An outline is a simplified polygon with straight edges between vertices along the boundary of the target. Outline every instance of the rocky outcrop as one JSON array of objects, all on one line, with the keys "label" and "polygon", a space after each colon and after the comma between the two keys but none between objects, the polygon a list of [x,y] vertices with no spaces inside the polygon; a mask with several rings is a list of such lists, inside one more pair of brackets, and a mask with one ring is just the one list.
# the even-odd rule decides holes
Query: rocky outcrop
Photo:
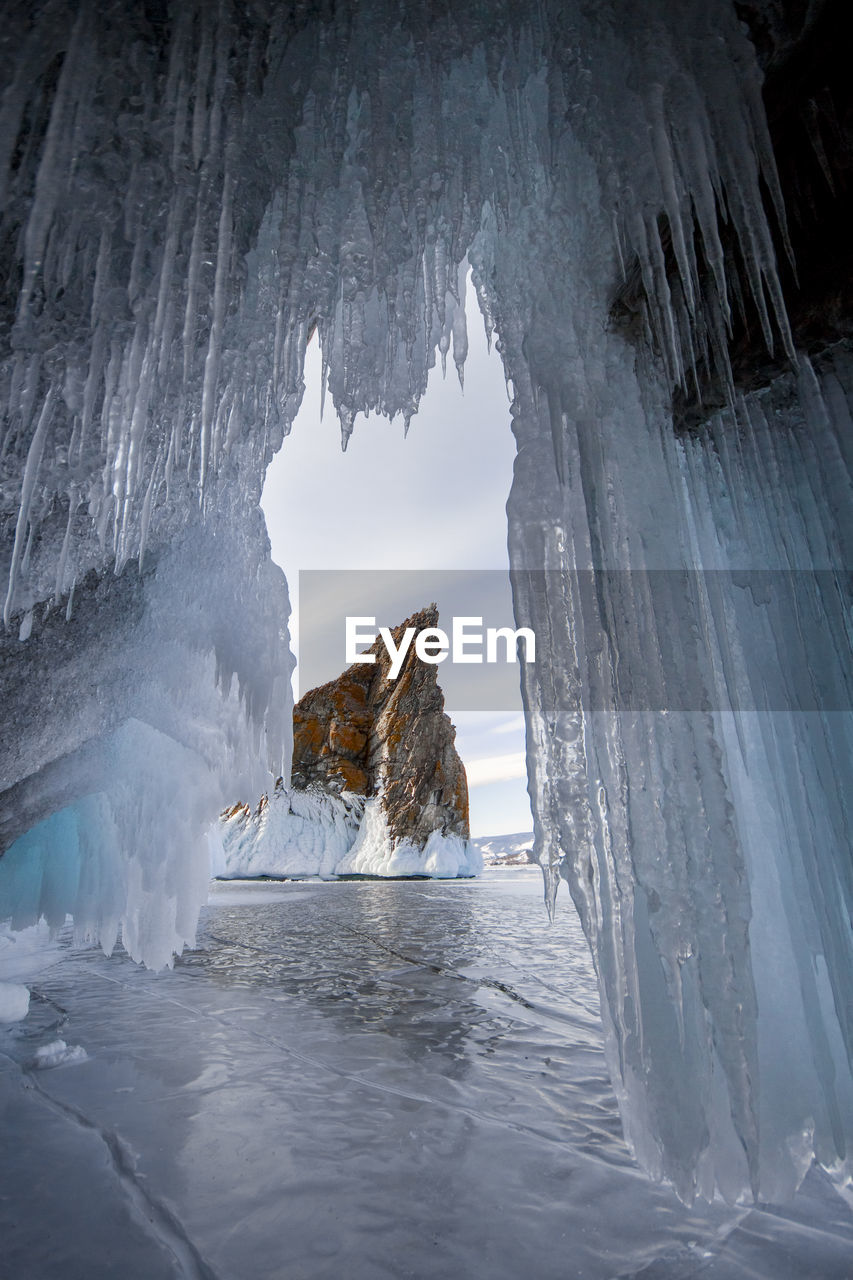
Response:
[{"label": "rocky outcrop", "polygon": [[331,792],[349,791],[363,795],[374,794],[369,769],[368,745],[372,721],[369,698],[374,676],[374,668],[353,665],[335,680],[306,693],[295,706],[293,720],[294,742],[291,784],[295,789],[304,790],[314,785]]},{"label": "rocky outcrop", "polygon": [[[418,659],[412,643],[396,679],[389,678],[390,660],[385,646],[379,640],[367,651],[376,657],[373,664],[352,664],[339,678],[305,694],[294,709],[294,746],[291,782],[295,789],[318,787],[333,793],[345,791],[379,799],[392,842],[407,841],[421,850],[433,832],[469,838],[467,782],[464,767],[455,747],[455,729],[444,710],[444,698],[437,679],[437,668]],[[438,626],[438,610],[435,603],[411,616],[391,632],[398,646],[407,627],[418,631]]]}]

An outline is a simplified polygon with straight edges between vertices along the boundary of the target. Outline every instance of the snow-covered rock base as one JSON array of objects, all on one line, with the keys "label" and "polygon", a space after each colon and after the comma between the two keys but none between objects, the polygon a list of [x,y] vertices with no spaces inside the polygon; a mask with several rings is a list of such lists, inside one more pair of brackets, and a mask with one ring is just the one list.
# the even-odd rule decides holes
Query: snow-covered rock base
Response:
[{"label": "snow-covered rock base", "polygon": [[393,840],[382,807],[377,799],[367,799],[365,813],[354,844],[338,865],[337,874],[391,877],[420,875],[437,878],[450,878],[478,875],[482,869],[482,859],[469,841],[455,834],[445,835],[439,830],[431,832],[422,850],[409,840]]},{"label": "snow-covered rock base", "polygon": [[379,801],[347,793],[337,796],[315,790],[286,792],[279,789],[253,813],[244,807],[222,819],[210,830],[211,874],[220,878],[333,876],[356,875],[383,877],[418,876],[450,878],[478,875],[482,869],[482,859],[474,845],[458,836],[433,832],[421,850],[409,840],[394,841]]},{"label": "snow-covered rock base", "polygon": [[356,839],[364,806],[364,798],[347,793],[336,796],[313,790],[288,792],[277,788],[269,800],[264,799],[254,812],[242,806],[217,822],[209,831],[211,875],[224,878],[267,876],[280,877],[331,876]]}]

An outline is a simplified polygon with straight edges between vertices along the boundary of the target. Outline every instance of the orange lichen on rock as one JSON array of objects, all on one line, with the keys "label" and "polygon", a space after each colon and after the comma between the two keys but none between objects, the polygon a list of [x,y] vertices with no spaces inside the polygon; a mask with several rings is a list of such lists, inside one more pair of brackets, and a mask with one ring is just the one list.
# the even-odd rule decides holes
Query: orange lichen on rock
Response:
[{"label": "orange lichen on rock", "polygon": [[355,756],[360,755],[367,745],[368,735],[365,730],[352,724],[342,723],[334,720],[329,728],[329,744],[334,751],[351,753]]},{"label": "orange lichen on rock", "polygon": [[369,786],[369,776],[366,770],[354,763],[345,759],[340,759],[336,761],[335,767],[337,774],[343,781],[343,789],[347,790],[356,794],[367,795]]}]

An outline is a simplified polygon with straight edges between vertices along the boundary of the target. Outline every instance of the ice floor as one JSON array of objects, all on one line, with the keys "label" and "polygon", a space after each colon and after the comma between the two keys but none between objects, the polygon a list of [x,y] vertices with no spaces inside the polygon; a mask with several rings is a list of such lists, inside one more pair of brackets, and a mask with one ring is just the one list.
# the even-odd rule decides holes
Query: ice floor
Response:
[{"label": "ice floor", "polygon": [[[28,1019],[0,1034],[3,1158],[0,1164],[0,1275],[15,1280],[160,1280],[169,1277],[305,1280],[421,1277],[439,1280],[613,1280],[617,1277],[798,1280],[840,1280],[853,1274],[853,1212],[822,1173],[812,1172],[793,1206],[746,1211],[716,1205],[689,1211],[637,1171],[625,1149],[604,1063],[591,964],[567,900],[548,927],[538,871],[511,868],[465,882],[228,883],[214,885],[195,951],[158,976],[124,958],[71,948],[35,984]],[[65,1066],[35,1067],[36,1050],[59,1039],[86,1052]]]}]

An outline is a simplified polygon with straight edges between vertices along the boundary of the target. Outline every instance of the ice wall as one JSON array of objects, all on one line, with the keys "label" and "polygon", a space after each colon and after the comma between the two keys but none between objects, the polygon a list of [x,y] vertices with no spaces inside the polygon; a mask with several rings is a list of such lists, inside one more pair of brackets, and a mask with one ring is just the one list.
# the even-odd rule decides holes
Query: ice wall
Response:
[{"label": "ice wall", "polygon": [[17,928],[33,924],[43,915],[55,926],[73,913],[78,935],[113,946],[119,926],[130,954],[158,968],[193,938],[199,906],[206,900],[208,876],[207,827],[238,789],[252,795],[268,786],[267,761],[281,760],[288,727],[290,657],[286,645],[287,596],[279,570],[257,556],[267,545],[261,518],[256,512],[242,530],[210,515],[202,528],[194,522],[152,551],[141,573],[137,566],[117,577],[90,574],[76,589],[70,618],[64,609],[39,617],[27,642],[7,636],[2,656],[17,678],[5,681],[4,710],[13,729],[4,742],[5,789],[0,827],[7,848],[0,862],[0,895]]},{"label": "ice wall", "polygon": [[[414,412],[431,363],[450,354],[461,371],[467,346],[458,271],[467,251],[489,331],[496,326],[511,387],[519,452],[509,514],[516,608],[551,658],[526,690],[531,792],[548,891],[567,878],[596,958],[614,1077],[630,1139],[646,1168],[672,1178],[681,1193],[775,1194],[794,1184],[813,1150],[828,1164],[845,1155],[850,1113],[848,773],[846,531],[849,527],[849,370],[842,352],[812,367],[803,359],[772,389],[738,402],[726,355],[732,316],[748,310],[776,352],[792,354],[773,241],[786,253],[785,226],[754,54],[730,0],[435,4],[373,0],[332,6],[163,3],[114,6],[47,0],[9,15],[3,47],[0,164],[3,361],[2,518],[5,579],[4,693],[15,713],[2,758],[4,843],[19,841],[0,861],[0,891],[25,923],[46,901],[110,943],[117,919],[155,964],[192,932],[202,820],[235,794],[259,794],[287,765],[285,587],[271,565],[257,507],[265,467],[296,412],[306,340],[316,326],[346,441],[357,411]],[[670,408],[674,388],[693,390],[711,368],[731,402],[695,440],[676,438]],[[761,570],[784,570],[781,596],[739,577]],[[193,811],[191,830],[160,820],[156,800]],[[610,303],[625,279],[634,311],[617,326]],[[77,877],[56,869],[61,841]],[[803,689],[802,671],[820,672],[820,687]],[[778,1079],[784,1037],[787,1087]]]},{"label": "ice wall", "polygon": [[[767,160],[748,62],[739,61],[739,36],[707,43],[685,86],[685,66],[699,48],[674,27],[645,46],[629,38],[610,49],[600,122],[620,101],[626,115],[603,136],[564,129],[530,182],[548,195],[519,209],[504,226],[485,224],[469,255],[487,293],[515,394],[514,427],[519,447],[509,511],[517,621],[533,626],[550,659],[527,684],[528,766],[539,856],[551,901],[560,877],[567,880],[596,957],[611,1067],[629,1140],[646,1169],[672,1179],[681,1195],[785,1197],[797,1185],[815,1152],[828,1166],[845,1166],[853,1123],[849,989],[851,959],[850,796],[850,365],[843,345],[813,366],[803,354],[766,390],[741,399],[727,370],[726,315],[748,304],[763,318],[768,345],[790,347],[756,171]],[[708,360],[728,389],[730,409],[713,414],[696,438],[677,438],[670,408],[674,388],[692,386],[691,366]],[[709,209],[732,188],[745,275],[722,259]],[[644,282],[632,333],[614,322],[607,282],[634,271]],[[669,117],[666,105],[683,95],[684,114]],[[617,226],[610,237],[602,214],[610,208]],[[626,56],[618,85],[608,77]]]},{"label": "ice wall", "polygon": [[643,1165],[672,1179],[685,1199],[718,1188],[733,1200],[750,1187],[782,1200],[797,1185],[815,1152],[831,1167],[847,1157],[853,1113],[849,1054],[850,890],[849,764],[850,748],[849,576],[841,550],[849,521],[848,431],[849,353],[828,355],[817,378],[810,365],[711,421],[708,439],[678,442],[641,400],[631,363],[610,340],[600,349],[602,380],[590,419],[576,418],[562,437],[568,483],[545,511],[532,505],[551,446],[550,428],[520,378],[517,426],[522,442],[510,514],[517,611],[551,646],[547,677],[525,689],[538,851],[551,892],[566,878],[596,956],[612,1071],[628,1135]]}]

